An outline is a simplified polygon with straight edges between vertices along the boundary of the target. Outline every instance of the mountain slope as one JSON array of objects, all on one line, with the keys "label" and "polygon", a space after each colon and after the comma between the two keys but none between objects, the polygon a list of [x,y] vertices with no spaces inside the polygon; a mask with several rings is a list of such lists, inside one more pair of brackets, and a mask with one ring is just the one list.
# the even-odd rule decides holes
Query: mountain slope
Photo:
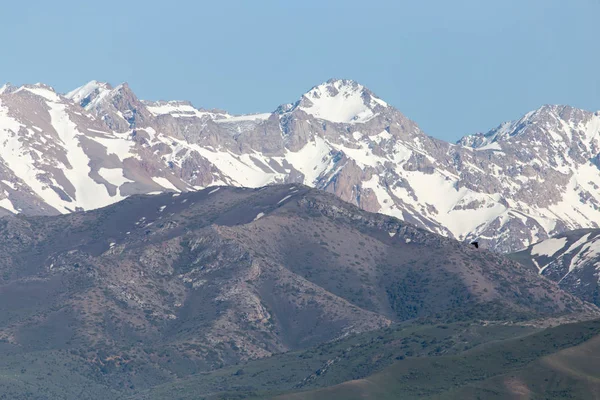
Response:
[{"label": "mountain slope", "polygon": [[585,300],[600,305],[600,283],[598,266],[600,262],[600,230],[594,229],[583,229],[574,231],[569,231],[533,245],[520,252],[510,255],[510,257],[535,270],[540,274],[557,282],[561,288]]},{"label": "mountain slope", "polygon": [[384,213],[458,240],[478,239],[482,246],[501,252],[515,251],[566,230],[599,226],[598,167],[600,115],[569,107],[545,106],[512,123],[506,123],[484,135],[465,136],[456,146],[425,135],[418,126],[363,86],[350,80],[331,80],[311,89],[294,103],[281,105],[272,113],[235,116],[224,111],[196,108],[184,101],[151,102],[139,100],[127,84],[116,86],[93,81],[63,96],[44,85],[6,86],[0,94],[0,134],[4,138],[0,164],[4,191],[0,206],[11,212],[49,214],[92,209],[115,202],[127,195],[166,190],[194,190],[214,185],[257,187],[277,183],[300,183],[325,190],[368,211]]},{"label": "mountain slope", "polygon": [[456,323],[431,325],[427,324],[401,323],[388,328],[348,337],[305,350],[275,355],[266,359],[255,360],[200,375],[193,375],[143,391],[133,396],[137,400],[163,399],[174,395],[180,400],[195,399],[199,397],[214,398],[268,398],[277,393],[304,391],[331,386],[355,379],[364,378],[382,370],[399,360],[411,357],[438,357],[458,354],[485,343],[520,337],[543,329],[534,327],[514,324],[485,324],[460,322]]},{"label": "mountain slope", "polygon": [[85,379],[124,393],[171,381],[177,377],[289,351],[304,349],[349,335],[386,327],[393,323],[421,318],[436,321],[524,321],[551,318],[593,318],[600,315],[599,309],[560,290],[554,283],[499,255],[475,249],[383,215],[367,213],[328,194],[295,184],[252,189],[218,187],[192,192],[130,197],[107,208],[58,216],[6,216],[0,220],[0,277],[0,350],[13,357],[42,357],[44,363],[66,363],[86,372]]},{"label": "mountain slope", "polygon": [[55,93],[52,88],[42,85],[30,85],[19,88],[8,88],[0,96],[0,140],[3,169],[2,182],[5,197],[0,204],[10,211],[24,213],[29,215],[65,213],[77,210],[98,208],[118,201],[131,194],[165,190],[178,186],[183,189],[190,187],[172,176],[171,172],[159,162],[153,162],[150,157],[141,155],[130,135],[111,132],[104,123],[83,112],[81,108],[66,98]]}]

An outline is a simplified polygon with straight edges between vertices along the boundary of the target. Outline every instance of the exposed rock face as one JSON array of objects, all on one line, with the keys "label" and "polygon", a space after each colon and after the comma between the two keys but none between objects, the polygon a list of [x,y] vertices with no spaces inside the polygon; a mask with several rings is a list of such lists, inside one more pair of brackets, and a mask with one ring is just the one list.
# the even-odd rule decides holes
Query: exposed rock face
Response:
[{"label": "exposed rock face", "polygon": [[46,86],[5,87],[0,95],[1,183],[4,197],[0,203],[7,210],[29,214],[48,214],[87,210],[116,202],[128,195],[165,190],[193,190],[219,184],[253,187],[276,183],[301,183],[332,192],[344,200],[368,210],[395,216],[437,233],[467,241],[477,238],[483,247],[502,252],[514,251],[568,229],[597,226],[600,221],[600,174],[598,170],[600,115],[569,107],[546,106],[487,133],[465,137],[455,145],[426,136],[417,125],[357,82],[333,79],[310,90],[295,103],[279,106],[273,113],[233,116],[222,110],[197,109],[187,102],[149,102],[139,100],[126,84],[115,87],[94,81],[62,97]]}]

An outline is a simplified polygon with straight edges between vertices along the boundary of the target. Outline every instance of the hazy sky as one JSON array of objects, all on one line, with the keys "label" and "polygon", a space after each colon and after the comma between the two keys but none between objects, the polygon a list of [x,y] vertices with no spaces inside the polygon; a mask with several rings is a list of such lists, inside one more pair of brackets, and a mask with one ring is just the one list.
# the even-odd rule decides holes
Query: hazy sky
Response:
[{"label": "hazy sky", "polygon": [[65,92],[93,79],[119,84],[125,80],[142,99],[188,99],[196,106],[225,109],[232,113],[273,111],[279,104],[296,101],[306,90],[330,78],[349,78],[360,82],[415,121],[431,136],[453,141],[464,135],[489,129],[547,103],[567,104],[591,110],[600,110],[600,0],[368,0],[273,0],[151,1],[113,0],[93,1],[9,1],[2,5],[0,81],[16,84],[43,82]]}]

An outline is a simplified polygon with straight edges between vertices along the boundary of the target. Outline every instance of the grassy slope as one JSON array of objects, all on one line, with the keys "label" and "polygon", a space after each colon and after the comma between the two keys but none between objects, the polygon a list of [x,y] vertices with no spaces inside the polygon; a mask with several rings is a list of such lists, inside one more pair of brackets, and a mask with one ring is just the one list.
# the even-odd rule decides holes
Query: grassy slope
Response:
[{"label": "grassy slope", "polygon": [[0,398],[13,400],[50,399],[80,400],[103,399],[110,400],[122,398],[118,392],[103,384],[96,374],[80,359],[72,356],[68,352],[54,351],[35,351],[28,353],[3,353],[0,359]]},{"label": "grassy slope", "polygon": [[536,329],[527,327],[497,325],[483,326],[479,324],[461,323],[438,325],[413,325],[406,323],[379,331],[359,335],[304,351],[282,354],[270,358],[249,362],[245,364],[193,376],[157,387],[134,396],[135,399],[160,399],[167,398],[180,400],[206,398],[263,398],[279,392],[324,387],[367,376],[387,367],[399,359],[422,356],[437,356],[443,354],[456,354],[483,343],[529,334]]},{"label": "grassy slope", "polygon": [[600,351],[600,338],[594,336],[600,334],[600,321],[594,321],[560,326],[524,337],[489,343],[457,355],[434,357],[410,358],[399,361],[380,372],[363,379],[355,380],[324,389],[281,395],[278,399],[326,400],[343,399],[414,399],[517,398],[589,398],[591,393],[597,393],[600,371],[597,356]]}]

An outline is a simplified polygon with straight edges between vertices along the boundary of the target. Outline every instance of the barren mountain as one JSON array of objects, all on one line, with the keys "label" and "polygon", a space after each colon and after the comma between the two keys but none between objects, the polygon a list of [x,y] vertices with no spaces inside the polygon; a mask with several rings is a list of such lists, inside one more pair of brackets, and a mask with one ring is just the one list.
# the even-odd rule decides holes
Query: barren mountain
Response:
[{"label": "barren mountain", "polygon": [[[420,229],[392,217],[365,212],[329,194],[303,186],[292,184],[255,189],[216,187],[185,193],[133,196],[103,209],[56,216],[6,216],[0,219],[0,275],[0,350],[21,360],[42,360],[51,371],[55,361],[97,377],[86,385],[107,385],[115,390],[149,387],[179,376],[307,347],[417,318],[439,321],[521,321],[551,317],[592,318],[600,315],[599,309],[560,290],[555,283],[508,259]],[[1,367],[12,374],[21,361]],[[21,386],[0,380],[3,390]],[[56,383],[57,376],[42,385]]]},{"label": "barren mountain", "polygon": [[465,137],[456,145],[428,137],[410,120],[359,83],[346,80],[332,80],[312,88],[294,103],[281,105],[272,113],[235,116],[224,111],[195,108],[189,102],[173,101],[152,102],[139,100],[126,83],[117,87],[93,81],[63,96],[46,85],[6,86],[0,91],[0,164],[1,208],[30,215],[66,213],[79,209],[89,210],[110,204],[130,195],[160,191],[189,191],[216,185],[255,187],[276,183],[300,183],[328,191],[366,210],[394,216],[440,234],[460,240],[478,239],[483,247],[503,252],[515,251],[553,235],[571,229],[597,227],[600,220],[598,189],[600,182],[597,164],[599,151],[600,115],[570,107],[546,106],[484,134]]}]

